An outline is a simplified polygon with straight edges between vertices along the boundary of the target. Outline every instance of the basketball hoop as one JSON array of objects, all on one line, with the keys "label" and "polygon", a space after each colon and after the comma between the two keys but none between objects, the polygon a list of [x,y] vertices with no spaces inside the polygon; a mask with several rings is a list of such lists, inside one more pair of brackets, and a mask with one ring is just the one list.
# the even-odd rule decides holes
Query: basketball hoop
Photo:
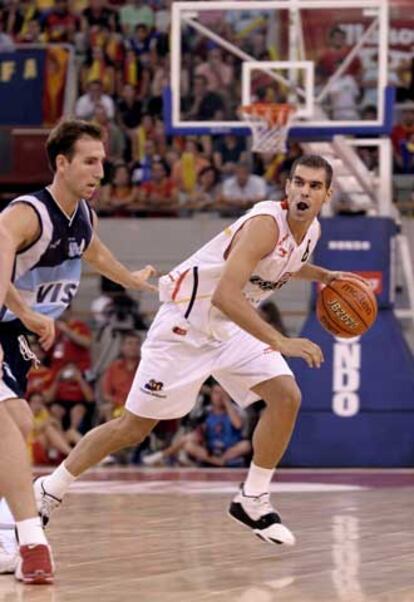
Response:
[{"label": "basketball hoop", "polygon": [[241,113],[244,119],[248,124],[252,131],[253,141],[252,148],[253,152],[270,153],[285,152],[287,135],[297,108],[288,104],[262,103],[256,103],[240,107]]}]

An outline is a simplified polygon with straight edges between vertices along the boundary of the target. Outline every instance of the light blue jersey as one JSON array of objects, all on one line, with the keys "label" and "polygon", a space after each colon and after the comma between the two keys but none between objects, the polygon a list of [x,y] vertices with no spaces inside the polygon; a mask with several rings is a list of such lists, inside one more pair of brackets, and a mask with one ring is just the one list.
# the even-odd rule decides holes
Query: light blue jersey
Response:
[{"label": "light blue jersey", "polygon": [[[38,192],[16,198],[11,204],[24,203],[32,206],[38,216],[40,227],[40,235],[31,245],[17,253],[14,268],[13,283],[28,305],[37,312],[55,318],[59,317],[71,302],[78,289],[81,273],[81,257],[90,244],[93,234],[92,212],[85,200],[80,200],[72,218],[66,215],[48,189],[45,188]],[[4,307],[0,312],[0,321],[9,321],[15,319],[15,315]]]}]

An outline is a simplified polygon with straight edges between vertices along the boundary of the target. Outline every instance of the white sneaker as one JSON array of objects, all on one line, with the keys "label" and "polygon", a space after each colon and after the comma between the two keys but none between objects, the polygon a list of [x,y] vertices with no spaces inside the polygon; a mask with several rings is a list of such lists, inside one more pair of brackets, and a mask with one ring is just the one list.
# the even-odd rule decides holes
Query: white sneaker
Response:
[{"label": "white sneaker", "polygon": [[295,536],[287,527],[283,525],[280,516],[271,505],[269,493],[264,493],[259,496],[248,496],[244,494],[243,485],[240,490],[231,503],[228,512],[230,517],[253,530],[254,534],[264,541],[276,544],[285,544],[291,546],[295,544]]},{"label": "white sneaker", "polygon": [[18,559],[18,544],[15,529],[15,523],[13,515],[11,513],[6,501],[3,497],[0,502],[0,574],[5,574],[14,573]]},{"label": "white sneaker", "polygon": [[44,527],[49,523],[50,516],[55,509],[62,503],[62,499],[60,499],[45,490],[44,482],[47,477],[38,477],[38,478],[34,480],[33,485],[36,502],[38,511]]},{"label": "white sneaker", "polygon": [[163,458],[163,453],[160,451],[152,453],[143,456],[141,461],[144,466],[153,466],[162,462]]},{"label": "white sneaker", "polygon": [[0,574],[13,574],[16,568],[19,556],[18,551],[18,545],[15,533],[15,527],[0,528]]}]

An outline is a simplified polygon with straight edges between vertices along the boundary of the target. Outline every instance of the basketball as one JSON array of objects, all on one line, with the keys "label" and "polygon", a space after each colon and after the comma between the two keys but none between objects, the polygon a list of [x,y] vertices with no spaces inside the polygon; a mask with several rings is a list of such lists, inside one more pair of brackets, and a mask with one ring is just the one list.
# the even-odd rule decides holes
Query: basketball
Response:
[{"label": "basketball", "polygon": [[352,279],[339,279],[333,281],[321,290],[318,296],[316,310],[319,321],[323,328],[335,336],[345,338],[349,338],[362,335],[371,327],[377,317],[377,303],[375,295],[369,287],[362,282]]}]

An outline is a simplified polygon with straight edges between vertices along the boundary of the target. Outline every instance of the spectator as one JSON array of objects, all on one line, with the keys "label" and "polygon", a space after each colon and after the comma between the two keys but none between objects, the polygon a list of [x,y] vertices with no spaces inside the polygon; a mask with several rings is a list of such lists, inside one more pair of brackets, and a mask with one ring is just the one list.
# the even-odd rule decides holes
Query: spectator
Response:
[{"label": "spectator", "polygon": [[99,124],[103,131],[103,139],[106,152],[106,160],[107,164],[111,165],[124,160],[124,155],[126,146],[125,137],[122,131],[108,116],[107,110],[105,106],[98,103],[95,108],[94,117],[94,121]]},{"label": "spectator", "polygon": [[18,40],[20,35],[25,35],[26,33],[28,23],[34,19],[40,21],[41,15],[34,0],[22,0],[19,2],[12,2],[4,3],[4,8],[1,8],[0,19],[3,23],[3,30],[5,34],[9,35],[12,41],[14,37]]},{"label": "spectator", "polygon": [[[256,154],[254,164],[254,173],[262,176],[266,183],[268,197],[274,200],[280,200],[285,197],[284,182],[281,182],[281,175],[286,157],[286,153],[259,153],[261,154]],[[287,152],[289,153],[290,144]]]},{"label": "spectator", "polygon": [[411,58],[401,61],[397,68],[397,72],[398,82],[396,86],[396,102],[401,102],[414,101],[414,45],[411,46]]},{"label": "spectator", "polygon": [[76,363],[67,361],[63,365],[56,373],[53,381],[50,387],[44,394],[45,399],[48,404],[51,413],[56,419],[65,431],[67,440],[72,444],[76,444],[84,433],[91,428],[94,409],[94,393],[93,389]]},{"label": "spectator", "polygon": [[135,27],[133,36],[129,40],[128,44],[130,49],[133,50],[137,58],[139,59],[146,55],[150,54],[151,50],[154,46],[153,42],[153,38],[149,29],[145,24],[139,24]]},{"label": "spectator", "polygon": [[45,34],[47,42],[74,43],[75,41],[75,35],[80,27],[80,22],[79,17],[71,12],[68,0],[55,0],[55,6],[45,17],[43,24]]},{"label": "spectator", "polygon": [[369,105],[365,105],[361,111],[361,119],[366,121],[375,120],[376,120],[377,116],[377,109],[375,105],[373,105],[367,104]]},{"label": "spectator", "polygon": [[84,64],[81,69],[81,85],[82,91],[86,91],[89,83],[98,81],[102,82],[103,93],[110,95],[113,95],[115,91],[115,70],[113,65],[101,46],[94,46],[89,52]]},{"label": "spectator", "polygon": [[89,6],[83,10],[81,17],[81,23],[82,31],[88,34],[95,33],[101,30],[106,30],[110,32],[115,32],[119,30],[119,22],[117,13],[112,9],[107,7],[105,0],[89,0]]},{"label": "spectator", "polygon": [[214,150],[213,159],[215,167],[225,176],[234,174],[236,165],[247,160],[247,156],[245,140],[241,136],[237,136],[234,134],[226,134],[226,135],[218,137],[214,144]]},{"label": "spectator", "polygon": [[102,378],[102,391],[103,403],[100,409],[101,415],[106,421],[110,420],[121,415],[127,396],[132,385],[133,379],[140,360],[140,348],[141,342],[138,333],[133,331],[126,331],[123,335],[121,344],[120,357],[111,363],[106,369]]},{"label": "spectator", "polygon": [[219,173],[217,169],[211,165],[207,165],[206,167],[202,168],[198,175],[197,181],[197,185],[193,193],[189,194],[186,204],[186,208],[198,211],[205,211],[217,208],[216,205],[219,194]]},{"label": "spectator", "polygon": [[152,166],[154,160],[159,160],[160,158],[157,152],[157,148],[154,140],[150,138],[144,143],[144,153],[141,161],[135,161],[132,166],[132,181],[134,185],[139,185],[151,179],[152,175]]},{"label": "spectator", "polygon": [[91,81],[87,84],[86,93],[79,98],[76,103],[75,110],[76,117],[87,120],[91,120],[95,113],[97,105],[101,105],[105,108],[108,119],[113,119],[115,115],[115,105],[113,99],[108,95],[103,93],[103,86],[101,80],[94,80],[96,81]]},{"label": "spectator", "polygon": [[30,445],[34,464],[50,464],[50,461],[56,460],[60,453],[60,458],[68,456],[71,450],[71,446],[66,437],[59,424],[50,414],[46,406],[43,395],[38,392],[34,392],[28,398],[28,403],[33,413],[34,421],[34,425],[32,434],[30,438]]},{"label": "spectator", "polygon": [[6,31],[7,24],[5,23],[4,16],[0,12],[0,52],[13,52],[15,49],[13,38]]},{"label": "spectator", "polygon": [[407,174],[414,174],[414,131],[408,134],[407,139],[400,141],[400,153],[396,156],[396,160],[399,168],[400,173]]},{"label": "spectator", "polygon": [[33,43],[33,44],[46,42],[45,37],[43,33],[42,35],[41,26],[39,20],[33,17],[27,24],[22,31],[17,37],[17,41],[20,43]]},{"label": "spectator", "polygon": [[125,36],[129,36],[136,27],[138,25],[144,25],[149,31],[154,27],[155,17],[153,9],[143,0],[132,0],[134,1],[127,2],[120,8],[120,21],[123,32]]},{"label": "spectator", "polygon": [[409,139],[410,135],[414,133],[414,109],[404,109],[401,115],[400,122],[395,124],[391,133],[391,137],[394,149],[394,154],[395,168],[399,171],[401,170],[404,162],[402,153],[404,145]]},{"label": "spectator", "polygon": [[[346,45],[346,34],[344,30],[337,26],[335,26],[329,33],[328,48],[322,52],[318,62],[317,68],[328,78],[333,75],[338,68],[344,61],[350,50],[349,46]],[[351,62],[345,74],[349,74],[353,76],[359,84],[362,76],[362,63],[357,55]]]},{"label": "spectator", "polygon": [[225,105],[221,96],[215,92],[209,92],[207,89],[207,78],[203,75],[198,75],[194,76],[193,95],[188,100],[188,109],[185,110],[185,115],[186,119],[199,121],[218,120],[222,120],[225,115]]},{"label": "spectator", "polygon": [[152,465],[175,455],[182,449],[194,460],[201,465],[221,467],[225,466],[230,467],[245,466],[245,457],[251,452],[251,444],[243,435],[245,424],[245,413],[233,403],[228,395],[220,385],[214,384],[211,390],[211,405],[208,409],[204,420],[197,430],[186,434],[177,439],[171,446],[163,451],[146,456],[142,461],[147,465]]},{"label": "spectator", "polygon": [[83,372],[91,368],[91,356],[92,334],[87,324],[83,321],[75,317],[72,308],[68,307],[59,320],[56,321],[56,337],[55,344],[50,353],[50,366],[55,373],[62,368],[68,363],[76,363]]},{"label": "spectator", "polygon": [[146,143],[149,139],[155,139],[155,119],[147,113],[142,115],[141,122],[137,129],[133,131],[132,144],[132,155],[135,162],[141,163],[145,157]]},{"label": "spectator", "polygon": [[131,135],[133,129],[138,127],[141,121],[142,107],[141,101],[137,99],[135,87],[130,84],[125,84],[122,89],[121,96],[117,104],[117,111],[118,123],[123,131],[129,135]]},{"label": "spectator", "polygon": [[347,74],[340,77],[330,86],[328,94],[328,105],[331,119],[340,121],[343,120],[359,120],[360,118],[357,104],[361,97],[361,90],[358,86],[354,76]]},{"label": "spectator", "polygon": [[180,191],[187,193],[191,193],[195,191],[198,175],[201,170],[209,165],[209,162],[201,154],[201,148],[197,140],[192,137],[187,137],[185,144],[185,149],[180,158],[173,167],[172,176]]},{"label": "spectator", "polygon": [[154,160],[151,168],[152,176],[151,180],[143,183],[137,190],[137,202],[134,209],[140,213],[143,211],[149,215],[157,215],[176,216],[178,209],[178,199],[177,188],[173,180],[169,175],[168,165],[163,160]]},{"label": "spectator", "polygon": [[97,205],[99,215],[103,216],[122,217],[129,216],[135,197],[135,192],[131,180],[131,176],[128,167],[125,163],[119,163],[114,165],[113,171],[110,183],[103,186],[99,192],[99,197]]},{"label": "spectator", "polygon": [[246,163],[240,163],[235,170],[235,175],[227,180],[223,183],[222,192],[220,200],[220,206],[225,214],[233,214],[239,212],[248,208],[255,203],[266,199],[266,181],[260,176],[250,174],[250,166]]},{"label": "spectator", "polygon": [[153,115],[162,116],[163,106],[163,90],[168,84],[169,77],[168,74],[168,70],[165,57],[158,60],[153,73],[150,89],[150,97],[148,103],[148,112]]},{"label": "spectator", "polygon": [[222,54],[220,48],[211,48],[208,53],[208,60],[197,67],[195,71],[196,76],[203,76],[207,83],[207,89],[209,92],[224,93],[228,93],[233,82],[234,76],[232,67],[224,62],[222,59]]}]

